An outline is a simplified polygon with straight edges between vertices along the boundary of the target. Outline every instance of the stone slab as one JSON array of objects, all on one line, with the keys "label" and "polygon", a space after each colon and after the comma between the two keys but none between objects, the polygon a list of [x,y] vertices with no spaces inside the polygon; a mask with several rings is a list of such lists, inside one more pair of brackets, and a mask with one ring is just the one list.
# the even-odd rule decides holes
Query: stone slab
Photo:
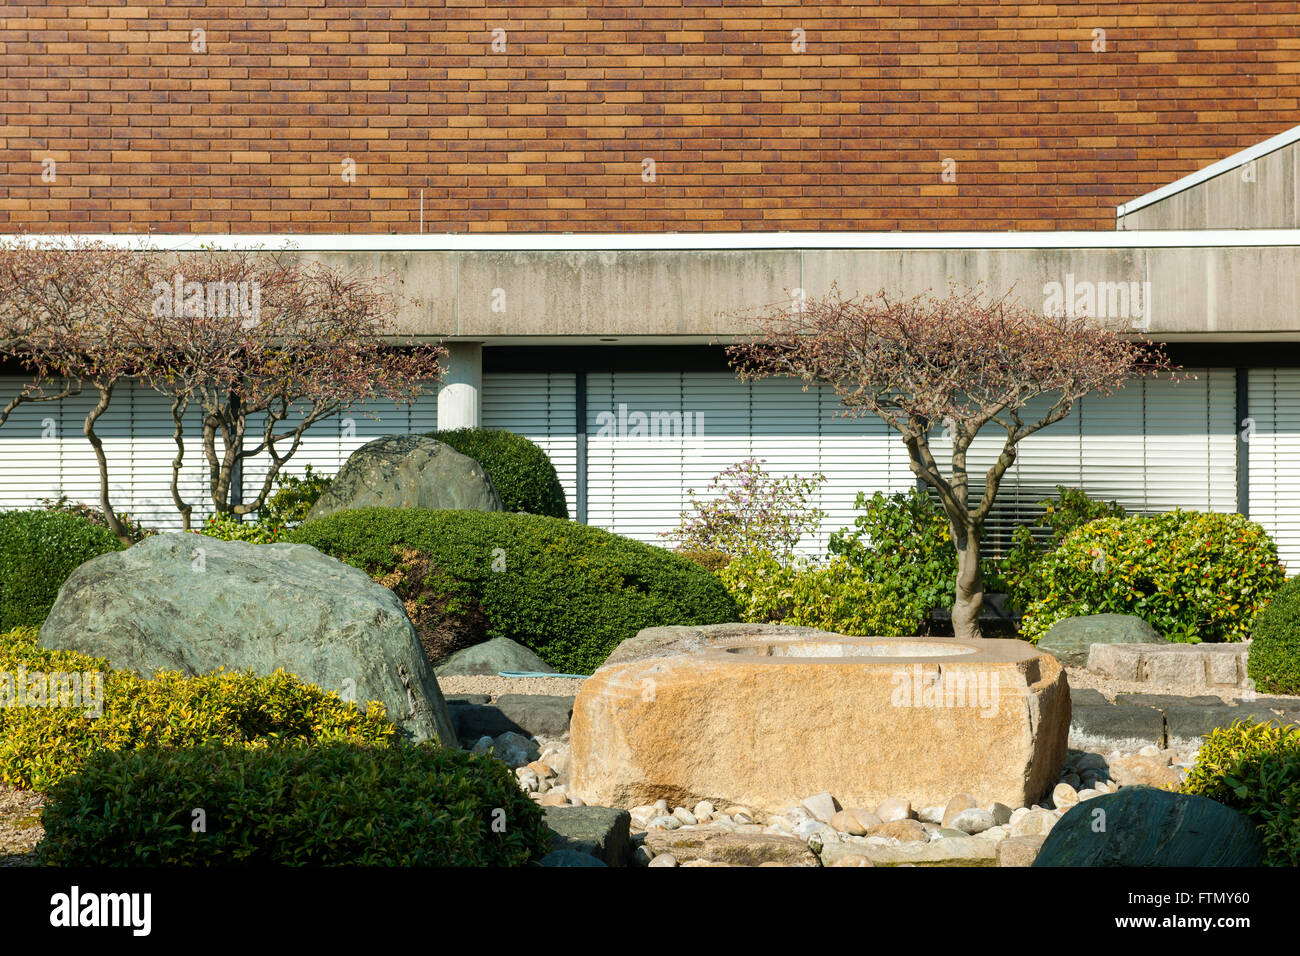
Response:
[{"label": "stone slab", "polygon": [[510,694],[501,696],[492,704],[449,701],[448,708],[460,739],[470,745],[483,735],[495,737],[506,732],[514,732],[529,736],[561,737],[568,733],[574,698],[566,696]]},{"label": "stone slab", "polygon": [[632,860],[633,848],[630,832],[631,818],[628,812],[620,809],[594,806],[544,807],[545,822],[552,832],[552,842],[555,851],[575,851],[591,855],[611,867],[629,866]]},{"label": "stone slab", "polygon": [[1152,707],[1110,704],[1099,694],[1103,702],[1082,704],[1077,702],[1072,703],[1069,746],[1081,750],[1108,751],[1112,749],[1137,750],[1149,744],[1161,746],[1165,735],[1165,724],[1162,712]]},{"label": "stone slab", "polygon": [[657,854],[671,853],[681,864],[693,860],[709,860],[743,866],[756,866],[773,863],[804,867],[816,867],[820,865],[817,857],[804,841],[797,838],[773,834],[730,832],[708,829],[646,831],[644,843]]},{"label": "stone slab", "polygon": [[876,866],[894,866],[909,864],[919,867],[952,866],[997,866],[997,843],[990,839],[954,836],[936,839],[929,842],[891,846],[852,841],[825,844],[820,857],[823,866],[829,866],[842,856],[855,854],[867,857]]}]

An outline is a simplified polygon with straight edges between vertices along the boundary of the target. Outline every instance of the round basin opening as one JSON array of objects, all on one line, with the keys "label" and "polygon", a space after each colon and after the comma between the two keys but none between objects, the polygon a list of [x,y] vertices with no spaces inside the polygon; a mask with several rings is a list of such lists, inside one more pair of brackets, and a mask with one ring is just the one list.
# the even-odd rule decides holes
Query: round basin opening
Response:
[{"label": "round basin opening", "polygon": [[832,642],[795,641],[783,643],[764,644],[760,643],[742,645],[725,649],[731,654],[802,659],[853,657],[912,658],[953,657],[974,653],[976,648],[963,645],[921,641],[877,642],[836,641]]}]

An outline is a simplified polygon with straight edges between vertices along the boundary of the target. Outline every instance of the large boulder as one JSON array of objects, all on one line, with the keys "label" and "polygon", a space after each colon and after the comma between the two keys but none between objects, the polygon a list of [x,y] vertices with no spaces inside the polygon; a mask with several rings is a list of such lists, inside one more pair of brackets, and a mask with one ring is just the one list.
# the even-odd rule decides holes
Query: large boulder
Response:
[{"label": "large boulder", "polygon": [[1262,850],[1255,826],[1243,814],[1207,798],[1140,786],[1126,788],[1075,805],[1055,824],[1032,865],[1036,867],[1055,866],[1140,867],[1222,867],[1262,865]]},{"label": "large boulder", "polygon": [[352,453],[342,468],[308,514],[310,520],[342,510],[379,507],[490,511],[503,511],[502,501],[485,470],[478,462],[429,437],[417,435],[392,435],[373,440]]},{"label": "large boulder", "polygon": [[1129,615],[1107,613],[1067,618],[1056,622],[1038,642],[1039,650],[1049,653],[1068,666],[1087,667],[1090,649],[1093,644],[1133,644],[1164,643],[1164,640],[1152,626],[1140,617]]},{"label": "large boulder", "polygon": [[554,673],[553,669],[528,648],[505,637],[499,637],[457,651],[435,666],[435,671],[439,676],[468,675],[496,676],[501,672]]},{"label": "large boulder", "polygon": [[570,732],[570,793],[590,804],[631,808],[665,799],[672,805],[689,807],[703,799],[780,812],[811,793],[830,792],[846,807],[871,807],[896,796],[923,807],[946,802],[954,792],[970,792],[982,807],[996,801],[1017,807],[1035,803],[1060,777],[1070,720],[1069,688],[1061,664],[1022,641],[850,637],[802,630],[790,632],[737,628],[732,636],[685,649],[669,640],[656,657],[612,660],[583,682],[574,703]]},{"label": "large boulder", "polygon": [[113,666],[149,676],[161,668],[196,675],[222,668],[268,674],[280,667],[304,680],[364,705],[373,699],[384,703],[389,716],[415,741],[436,737],[446,746],[458,746],[444,699],[413,627],[396,595],[360,571],[303,544],[256,545],[186,533],[154,535],[125,551],[103,555],[79,566],[65,583],[39,634],[42,646],[106,657]]}]

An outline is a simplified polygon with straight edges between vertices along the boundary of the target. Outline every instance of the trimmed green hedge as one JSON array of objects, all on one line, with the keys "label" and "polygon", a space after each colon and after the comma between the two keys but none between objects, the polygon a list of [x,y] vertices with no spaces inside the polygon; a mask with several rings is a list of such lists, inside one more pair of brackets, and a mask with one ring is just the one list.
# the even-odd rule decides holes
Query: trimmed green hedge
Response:
[{"label": "trimmed green hedge", "polygon": [[1292,578],[1275,593],[1269,602],[1256,618],[1252,634],[1252,642],[1248,658],[1248,673],[1258,689],[1268,693],[1295,695],[1300,694],[1300,576]]},{"label": "trimmed green hedge", "polygon": [[509,768],[491,757],[423,745],[361,746],[337,742],[316,745],[288,744],[251,749],[207,745],[184,749],[154,749],[98,753],[79,774],[63,781],[48,794],[42,818],[45,834],[36,851],[39,862],[51,866],[520,866],[551,851],[551,839],[541,811],[517,785]]},{"label": "trimmed green hedge", "polygon": [[14,786],[43,791],[78,772],[96,753],[159,746],[195,746],[207,742],[256,747],[283,740],[383,742],[394,738],[396,727],[388,720],[382,704],[372,703],[365,711],[282,670],[265,676],[223,671],[193,677],[165,671],[148,680],[130,671],[112,670],[106,660],[71,652],[40,648],[35,628],[20,628],[0,635],[0,779]]},{"label": "trimmed green hedge", "polygon": [[487,473],[501,497],[505,510],[563,518],[569,518],[564,492],[549,456],[537,445],[523,436],[505,430],[473,428],[429,432],[428,436],[444,442],[457,451],[479,462]]},{"label": "trimmed green hedge", "polygon": [[37,510],[0,512],[0,632],[19,627],[39,627],[45,620],[57,597],[59,589],[77,567],[94,557],[123,549],[123,545],[112,532],[86,518],[60,511]]},{"label": "trimmed green hedge", "polygon": [[396,591],[417,619],[424,608],[433,620],[416,623],[423,640],[429,630],[469,622],[481,631],[472,642],[503,636],[526,645],[559,672],[589,673],[601,664],[619,643],[646,627],[674,624],[697,625],[736,621],[736,606],[717,577],[694,562],[666,550],[562,519],[527,514],[373,508],[339,512],[308,522],[286,534],[284,540],[305,543],[361,569]]}]

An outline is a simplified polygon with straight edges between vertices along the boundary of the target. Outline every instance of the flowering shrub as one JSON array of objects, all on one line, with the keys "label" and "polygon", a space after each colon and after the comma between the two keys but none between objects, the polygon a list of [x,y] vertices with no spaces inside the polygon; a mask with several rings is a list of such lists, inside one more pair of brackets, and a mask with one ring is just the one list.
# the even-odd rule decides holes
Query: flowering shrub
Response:
[{"label": "flowering shrub", "polygon": [[1078,528],[1041,561],[1041,597],[1026,608],[1020,634],[1037,641],[1058,619],[1106,612],[1140,616],[1170,640],[1189,643],[1242,640],[1250,635],[1256,615],[1285,578],[1274,544],[1262,527],[1237,514],[1174,511],[1157,515],[1097,519]]},{"label": "flowering shrub", "polygon": [[770,555],[755,555],[735,559],[718,573],[736,603],[742,620],[747,623],[775,623],[813,627],[852,636],[910,636],[917,632],[922,620],[909,596],[875,582],[859,567],[840,556],[823,565],[783,564]]},{"label": "flowering shrub", "polygon": [[782,561],[792,561],[796,545],[807,534],[815,533],[825,515],[821,510],[810,506],[810,500],[825,479],[825,475],[774,477],[761,467],[762,459],[751,458],[729,467],[711,480],[708,491],[722,495],[702,500],[689,488],[690,507],[682,512],[678,529],[660,535],[678,540],[681,550],[724,552],[736,557],[757,554],[769,554]]}]

